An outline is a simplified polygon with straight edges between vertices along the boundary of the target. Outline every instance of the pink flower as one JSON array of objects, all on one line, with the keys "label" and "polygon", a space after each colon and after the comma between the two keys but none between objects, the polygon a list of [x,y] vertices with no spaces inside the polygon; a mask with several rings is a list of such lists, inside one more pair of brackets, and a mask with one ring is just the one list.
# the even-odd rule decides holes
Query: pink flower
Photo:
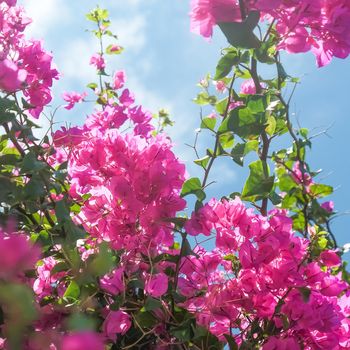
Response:
[{"label": "pink flower", "polygon": [[199,34],[207,38],[211,37],[213,33],[213,28],[217,23],[222,22],[234,22],[241,21],[240,9],[236,4],[236,0],[191,0],[191,10],[190,14],[191,20],[191,31],[197,34]]},{"label": "pink flower", "polygon": [[34,268],[36,263],[39,259],[39,249],[31,244],[28,238],[24,234],[16,233],[17,232],[6,233],[0,229],[0,278],[14,278],[18,276],[18,275],[22,275],[25,270],[29,270]]},{"label": "pink flower", "polygon": [[160,297],[166,293],[168,289],[168,277],[163,273],[158,273],[160,274],[153,275],[146,281],[145,286],[145,292],[149,295],[153,296],[154,297]]},{"label": "pink flower", "polygon": [[263,345],[262,350],[300,350],[300,347],[295,339],[291,337],[282,338],[278,338],[274,336],[270,337],[269,337],[267,342]]},{"label": "pink flower", "polygon": [[61,350],[104,350],[104,345],[101,336],[98,334],[90,332],[76,332],[78,333],[73,333],[65,335],[62,342]]},{"label": "pink flower", "polygon": [[227,89],[226,85],[224,81],[219,80],[219,81],[214,82],[215,86],[217,91],[221,93],[224,93]]},{"label": "pink flower", "polygon": [[306,52],[310,50],[311,48],[311,43],[309,39],[309,34],[307,30],[303,27],[297,27],[294,31],[290,33],[287,38],[282,41],[284,42],[280,45],[288,51],[286,52],[293,53],[297,53]]},{"label": "pink flower", "polygon": [[131,322],[130,317],[126,312],[120,311],[110,311],[105,320],[103,324],[103,330],[105,335],[110,339],[114,341],[116,340],[116,335],[119,334],[124,334],[128,331],[131,326]]},{"label": "pink flower", "polygon": [[0,61],[0,89],[9,92],[13,92],[23,87],[23,83],[25,82],[27,76],[27,72],[23,69],[19,69],[15,63],[7,59]]},{"label": "pink flower", "polygon": [[78,127],[74,127],[67,129],[64,127],[62,127],[61,130],[56,130],[52,136],[55,147],[70,147],[73,145],[77,145],[81,143],[84,139],[84,130]]},{"label": "pink flower", "polygon": [[17,2],[17,0],[2,0],[10,7],[15,6]]},{"label": "pink flower", "polygon": [[118,268],[109,276],[104,276],[104,277],[100,279],[100,285],[102,289],[106,291],[112,295],[117,295],[124,291],[125,289],[124,283],[123,280],[124,268]]},{"label": "pink flower", "polygon": [[68,110],[72,109],[75,105],[77,103],[84,101],[84,99],[87,95],[87,93],[85,92],[80,94],[76,92],[64,92],[62,96],[65,101],[69,103],[63,107]]},{"label": "pink flower", "polygon": [[111,53],[119,54],[120,53],[123,51],[123,47],[120,46],[115,44],[111,44],[113,45],[109,46],[108,51]]},{"label": "pink flower", "polygon": [[320,255],[321,260],[324,265],[328,267],[333,267],[338,266],[342,263],[341,259],[338,254],[334,251],[330,250],[325,250],[327,251],[323,251]]},{"label": "pink flower", "polygon": [[105,67],[106,66],[105,61],[102,55],[97,53],[95,53],[90,59],[90,65],[91,65],[95,66],[97,70],[103,70]]},{"label": "pink flower", "polygon": [[323,203],[322,202],[321,207],[324,209],[329,213],[332,213],[334,210],[334,202],[332,201],[327,201]]},{"label": "pink flower", "polygon": [[[249,79],[247,80],[246,80],[242,83],[240,91],[241,94],[250,95],[256,94],[256,87],[253,79]],[[263,89],[267,86],[263,83],[260,84],[260,85],[262,89]]]},{"label": "pink flower", "polygon": [[114,74],[113,78],[112,87],[116,90],[122,88],[124,85],[126,80],[126,76],[124,71],[118,71]]}]

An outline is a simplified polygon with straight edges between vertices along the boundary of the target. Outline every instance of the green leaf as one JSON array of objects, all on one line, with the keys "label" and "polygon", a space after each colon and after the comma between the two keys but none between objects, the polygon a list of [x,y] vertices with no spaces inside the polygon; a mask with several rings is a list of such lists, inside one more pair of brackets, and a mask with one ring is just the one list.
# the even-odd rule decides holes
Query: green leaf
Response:
[{"label": "green leaf", "polygon": [[6,123],[11,122],[16,119],[16,115],[13,113],[5,111],[0,111],[0,124],[2,124]]},{"label": "green leaf", "polygon": [[89,88],[93,90],[93,92],[96,88],[97,90],[98,85],[95,83],[90,83],[86,86]]},{"label": "green leaf", "polygon": [[102,243],[99,247],[99,252],[96,257],[92,260],[88,267],[88,270],[95,276],[102,276],[109,272],[112,268],[114,265],[114,260],[112,252],[108,249],[108,244],[104,243]]},{"label": "green leaf", "polygon": [[40,178],[36,177],[32,177],[30,181],[25,185],[23,193],[25,198],[30,199],[36,200],[45,195],[46,193],[45,187],[43,182],[42,182]]},{"label": "green leaf", "polygon": [[194,163],[204,168],[205,169],[211,157],[207,155],[199,159],[194,160]]},{"label": "green leaf", "polygon": [[320,198],[325,197],[333,193],[333,187],[328,185],[320,184],[312,184],[310,187],[310,191],[313,196],[318,197]]},{"label": "green leaf", "polygon": [[78,284],[73,279],[70,283],[63,296],[64,298],[76,300],[79,298],[80,292],[80,288]]},{"label": "green leaf", "polygon": [[305,229],[305,218],[303,214],[304,213],[299,213],[299,214],[292,216],[293,222],[293,229],[296,231],[303,232]]},{"label": "green leaf", "polygon": [[266,119],[265,113],[259,111],[263,110],[264,111],[262,101],[260,96],[254,101],[252,100],[247,107],[240,107],[236,108],[230,112],[229,117],[225,119],[217,131],[220,133],[224,132],[225,129],[232,131],[239,136],[245,139],[254,138],[258,137],[265,129]]},{"label": "green leaf", "polygon": [[117,55],[122,53],[124,49],[122,47],[118,46],[119,49],[117,50],[114,49],[116,46],[112,44],[108,46],[107,45],[106,52],[107,54],[112,55]]},{"label": "green leaf", "polygon": [[201,105],[209,105],[207,104],[215,105],[217,101],[217,98],[214,96],[209,95],[207,92],[202,92],[197,95],[197,97],[193,100],[196,104]]},{"label": "green leaf", "polygon": [[184,238],[182,245],[181,256],[187,256],[192,255],[196,256],[196,255],[193,251],[191,246],[187,238]]},{"label": "green leaf", "polygon": [[283,81],[285,81],[288,76],[288,75],[285,70],[283,66],[280,62],[277,62],[277,70],[279,78]]},{"label": "green leaf", "polygon": [[224,115],[226,111],[228,103],[228,99],[227,97],[217,102],[215,106],[216,111],[221,115]]},{"label": "green leaf", "polygon": [[191,178],[186,181],[183,185],[182,189],[181,194],[182,197],[186,196],[190,194],[194,194],[198,199],[199,201],[203,201],[204,200],[206,196],[204,191],[202,190],[202,186],[200,181],[197,177],[195,178]]},{"label": "green leaf", "polygon": [[5,154],[1,156],[0,157],[0,165],[3,166],[8,165],[13,166],[17,165],[18,161],[20,160],[20,156],[16,154]]},{"label": "green leaf", "polygon": [[39,171],[47,167],[47,166],[44,162],[37,160],[37,158],[35,154],[31,152],[24,156],[22,163],[21,172],[24,173],[31,173]]},{"label": "green leaf", "polygon": [[241,22],[219,22],[218,24],[220,28],[224,34],[227,40],[232,46],[237,47],[249,49],[252,48],[258,48],[261,43],[255,35],[253,31],[259,22],[260,14],[258,11],[251,11],[248,15],[245,21]]},{"label": "green leaf", "polygon": [[63,226],[66,234],[66,238],[67,242],[72,243],[76,242],[78,239],[82,239],[86,238],[87,234],[86,233],[83,229],[79,227],[70,219],[63,223]]},{"label": "green leaf", "polygon": [[93,318],[85,315],[81,313],[73,313],[69,318],[67,324],[70,331],[84,331],[88,330],[92,331],[95,330],[97,321]]},{"label": "green leaf", "polygon": [[107,20],[109,15],[108,10],[104,9],[99,8],[101,7],[96,7],[96,8],[89,12],[86,16],[87,19],[96,23],[98,22],[102,22]]},{"label": "green leaf", "polygon": [[277,123],[275,118],[273,116],[269,116],[267,120],[266,132],[271,136],[275,133]]},{"label": "green leaf", "polygon": [[247,106],[253,114],[265,113],[266,110],[268,105],[267,101],[268,99],[268,95],[248,95],[247,100]]},{"label": "green leaf", "polygon": [[161,301],[157,299],[153,298],[149,296],[148,296],[145,303],[144,307],[141,310],[142,312],[147,311],[152,311],[160,308],[162,305]]},{"label": "green leaf", "polygon": [[192,319],[188,319],[179,326],[170,328],[170,334],[182,341],[190,341],[192,338],[194,334],[192,329],[193,321]]},{"label": "green leaf", "polygon": [[216,68],[216,73],[214,79],[216,81],[221,79],[225,77],[232,71],[232,67],[240,62],[239,51],[235,49],[231,49],[230,51],[220,58]]},{"label": "green leaf", "polygon": [[228,133],[220,134],[219,137],[219,142],[221,146],[223,149],[227,149],[232,147],[234,143],[234,137],[232,132],[230,132]]},{"label": "green leaf", "polygon": [[299,288],[298,288],[300,293],[301,293],[303,300],[306,303],[308,303],[311,293],[311,290],[309,288],[305,287],[301,287]]},{"label": "green leaf", "polygon": [[269,172],[267,163],[260,160],[257,160],[249,165],[250,170],[250,174],[244,186],[242,193],[242,198],[246,200],[253,201],[267,197],[270,193],[273,187],[274,183],[274,176],[266,176]]},{"label": "green leaf", "polygon": [[232,158],[238,165],[243,166],[244,156],[245,156],[252,151],[256,151],[258,150],[259,142],[256,140],[252,140],[245,143],[238,143],[231,151],[231,156]]},{"label": "green leaf", "polygon": [[145,311],[147,312],[138,312],[135,316],[136,319],[139,325],[143,328],[151,328],[157,324],[159,322],[151,312]]},{"label": "green leaf", "polygon": [[57,202],[56,201],[55,212],[56,216],[59,223],[64,223],[69,221],[70,219],[70,212],[68,204],[66,202],[64,199]]},{"label": "green leaf", "polygon": [[62,261],[58,263],[52,268],[51,272],[51,276],[59,272],[65,271],[69,270],[69,267],[67,263],[63,261]]},{"label": "green leaf", "polygon": [[214,131],[216,123],[216,118],[207,117],[202,119],[200,127],[203,129],[208,129]]}]

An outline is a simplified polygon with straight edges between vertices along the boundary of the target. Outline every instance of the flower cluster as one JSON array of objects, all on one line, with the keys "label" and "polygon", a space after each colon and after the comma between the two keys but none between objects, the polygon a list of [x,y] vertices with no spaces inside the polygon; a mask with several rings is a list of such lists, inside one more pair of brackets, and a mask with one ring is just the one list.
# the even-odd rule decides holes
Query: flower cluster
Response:
[{"label": "flower cluster", "polygon": [[[345,0],[308,0],[304,1],[260,0],[246,0],[242,2],[246,12],[257,10],[261,12],[261,17],[266,19],[270,22],[275,21],[280,41],[278,47],[290,53],[306,52],[310,50],[316,55],[318,66],[323,66],[329,63],[332,57],[346,58],[350,52],[350,3]],[[191,21],[191,30],[207,38],[212,36],[214,26],[221,22],[242,22],[240,3],[235,0],[192,0]]]},{"label": "flower cluster", "polygon": [[2,1],[0,4],[0,37],[1,41],[0,52],[0,90],[9,93],[13,93],[17,91],[22,91],[24,96],[31,107],[29,111],[31,115],[37,118],[43,109],[52,99],[51,90],[52,84],[54,79],[58,79],[58,72],[52,62],[52,55],[44,50],[41,41],[35,40],[27,40],[23,33],[27,25],[31,23],[30,19],[26,17],[23,8],[16,5],[16,1]]},{"label": "flower cluster", "polygon": [[267,329],[282,330],[281,335],[260,340],[264,344],[263,349],[301,349],[300,344],[306,349],[347,349],[350,344],[349,319],[349,310],[346,306],[349,296],[348,285],[336,271],[341,262],[336,252],[328,250],[323,252],[315,262],[307,260],[308,252],[312,247],[312,242],[297,235],[292,229],[292,220],[282,211],[273,210],[267,218],[254,213],[253,209],[247,209],[238,197],[233,200],[211,201],[194,214],[186,225],[187,231],[193,235],[203,234],[208,236],[213,234],[216,240],[215,249],[210,253],[199,247],[196,252],[197,256],[183,258],[179,284],[181,293],[189,299],[184,303],[190,311],[196,314],[197,322],[207,327],[217,336],[223,338],[223,335],[238,334],[235,338],[239,344],[269,332]]},{"label": "flower cluster", "polygon": [[7,230],[11,232],[6,232],[2,229],[0,229],[0,279],[11,280],[20,279],[24,277],[24,272],[33,268],[36,262],[39,260],[40,252],[38,247],[34,246],[29,242],[28,237],[24,233],[16,232],[12,232],[12,228]]},{"label": "flower cluster", "polygon": [[[75,221],[80,224],[93,236],[110,242],[115,249],[125,249],[129,251],[140,250],[146,255],[158,246],[171,246],[173,242],[172,224],[162,221],[175,216],[177,212],[184,209],[186,203],[180,196],[180,190],[185,177],[185,166],[180,163],[171,150],[171,142],[163,135],[152,136],[150,132],[153,128],[150,122],[152,116],[140,106],[134,105],[134,97],[128,89],[123,89],[120,94],[117,102],[111,99],[105,107],[91,114],[82,128],[61,129],[54,134],[54,142],[59,151],[65,149],[68,156],[68,169],[71,185],[70,194],[77,200],[88,195],[79,215],[75,217]],[[112,86],[117,90],[124,86],[126,76],[122,71],[114,74]],[[133,132],[124,135],[119,129],[127,121],[134,124]]]},{"label": "flower cluster", "polygon": [[[93,32],[100,41],[101,51],[91,57],[90,62],[99,76],[99,84],[88,84],[96,96],[96,107],[82,126],[64,127],[38,143],[21,139],[17,126],[30,129],[33,123],[22,115],[28,110],[36,118],[51,99],[51,84],[58,74],[52,63],[52,56],[45,52],[40,41],[26,41],[23,32],[30,21],[14,0],[0,1],[0,89],[9,105],[16,100],[14,94],[20,92],[29,104],[5,126],[6,135],[1,140],[1,186],[10,188],[1,197],[0,209],[1,219],[17,218],[21,233],[14,229],[0,230],[0,349],[53,350],[102,350],[106,348],[134,348],[167,349],[176,346],[223,349],[229,343],[231,348],[273,350],[329,349],[342,350],[350,348],[350,278],[344,267],[336,244],[325,238],[328,220],[334,213],[333,201],[318,204],[317,200],[331,191],[328,187],[314,183],[313,174],[294,149],[280,154],[296,153],[286,166],[285,176],[288,187],[278,194],[275,186],[270,190],[253,189],[252,196],[242,195],[244,199],[254,198],[251,202],[260,212],[246,206],[239,198],[204,201],[209,173],[215,159],[222,155],[240,156],[255,149],[260,159],[251,166],[251,186],[266,180],[254,166],[266,168],[269,151],[264,149],[263,134],[269,143],[275,135],[286,133],[284,114],[272,114],[280,100],[265,102],[262,92],[269,94],[269,81],[260,82],[255,67],[240,88],[240,93],[233,93],[233,82],[225,75],[227,56],[218,66],[219,79],[215,82],[216,92],[229,94],[228,98],[218,102],[202,93],[200,101],[215,106],[216,111],[206,118],[212,131],[216,131],[216,112],[224,117],[216,135],[215,151],[208,149],[206,156],[196,161],[205,171],[205,179],[187,178],[185,167],[173,153],[171,140],[161,131],[164,125],[170,124],[166,113],[159,113],[160,125],[157,132],[152,124],[152,114],[136,104],[134,95],[126,86],[125,71],[117,71],[107,80],[105,55],[122,52],[122,47],[112,44],[103,52],[102,37],[117,38],[109,30],[108,12],[98,7],[86,16],[99,27]],[[207,37],[211,36],[213,25],[222,22],[240,22],[252,10],[260,10],[262,19],[274,23],[279,36],[278,48],[293,52],[315,51],[321,66],[333,56],[344,57],[348,54],[347,19],[350,5],[343,0],[288,0],[192,0],[192,29]],[[254,135],[239,134],[243,142],[230,152],[237,117],[249,123],[266,112],[271,112],[272,127],[267,129],[264,119]],[[88,93],[66,92],[63,97],[67,111],[84,101]],[[186,203],[183,197],[194,193],[198,199],[190,217],[176,216],[185,209]],[[294,207],[283,206],[283,202],[293,190],[301,194],[292,203],[304,209],[293,216]],[[199,244],[192,248],[189,237],[197,239],[200,234],[215,242],[207,250]],[[280,205],[267,213],[269,194]],[[309,209],[316,210],[320,220],[315,219]],[[203,79],[201,86],[207,90],[209,81]],[[181,243],[175,242],[177,236],[182,238]],[[316,194],[317,185],[322,196]]]}]

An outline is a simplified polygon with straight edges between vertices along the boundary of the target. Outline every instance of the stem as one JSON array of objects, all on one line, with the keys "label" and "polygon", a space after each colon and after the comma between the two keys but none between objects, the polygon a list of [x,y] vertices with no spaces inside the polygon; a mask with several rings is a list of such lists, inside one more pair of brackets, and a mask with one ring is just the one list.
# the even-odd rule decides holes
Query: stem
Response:
[{"label": "stem", "polygon": [[246,12],[244,4],[244,1],[243,0],[239,0],[239,4],[242,20],[243,22],[246,18]]},{"label": "stem", "polygon": [[[216,132],[215,144],[214,148],[213,155],[210,159],[207,167],[205,171],[204,177],[202,183],[202,189],[206,186],[208,179],[210,171],[214,163],[219,146],[220,142],[219,140],[219,136]],[[227,103],[225,111],[223,117],[223,121],[227,118],[232,95],[233,93],[233,86],[235,79],[235,74],[232,78],[229,89],[229,94]]]},{"label": "stem", "polygon": [[[269,177],[269,173],[267,163],[268,154],[270,145],[271,139],[269,139],[267,134],[265,130],[261,133],[262,147],[262,149],[260,154],[259,157],[263,164],[264,175],[266,179],[267,178]],[[257,71],[257,60],[253,57],[252,56],[251,61],[250,73],[254,82],[255,87],[256,91],[256,94],[260,94],[262,93],[262,89]],[[260,211],[262,215],[267,216],[268,198],[264,198],[262,201],[261,207]]]}]

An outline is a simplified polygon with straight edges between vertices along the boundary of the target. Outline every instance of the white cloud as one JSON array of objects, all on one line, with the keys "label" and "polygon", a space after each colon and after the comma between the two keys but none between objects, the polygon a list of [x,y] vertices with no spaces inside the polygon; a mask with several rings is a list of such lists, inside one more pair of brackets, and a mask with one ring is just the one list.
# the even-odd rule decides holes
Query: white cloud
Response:
[{"label": "white cloud", "polygon": [[33,19],[33,23],[29,27],[27,33],[32,36],[38,38],[43,38],[51,28],[56,28],[64,22],[68,21],[72,14],[69,10],[66,0],[46,0],[42,1],[38,0],[23,0],[22,3],[29,17]]},{"label": "white cloud", "polygon": [[[145,1],[143,0],[128,0],[127,3],[127,7],[130,9],[135,10],[139,8],[140,6],[145,4]],[[114,2],[113,5],[111,4],[106,5],[109,7],[113,7],[111,8],[116,9],[124,8],[125,10],[125,2]],[[147,0],[147,5],[150,6],[154,1],[155,0]]]},{"label": "white cloud", "polygon": [[63,74],[60,85],[68,85],[74,83],[81,83],[83,88],[88,83],[96,79],[95,69],[89,65],[90,58],[94,52],[96,45],[95,38],[91,36],[85,36],[85,37],[76,39],[70,42],[68,41],[66,45],[56,50],[56,60],[60,70]]},{"label": "white cloud", "polygon": [[145,32],[146,32],[146,16],[136,12],[136,14],[131,17],[126,18],[114,17],[112,15],[111,19],[114,31],[118,36],[121,45],[126,47],[127,50],[132,50],[135,52],[140,52],[145,45],[147,40]]}]

